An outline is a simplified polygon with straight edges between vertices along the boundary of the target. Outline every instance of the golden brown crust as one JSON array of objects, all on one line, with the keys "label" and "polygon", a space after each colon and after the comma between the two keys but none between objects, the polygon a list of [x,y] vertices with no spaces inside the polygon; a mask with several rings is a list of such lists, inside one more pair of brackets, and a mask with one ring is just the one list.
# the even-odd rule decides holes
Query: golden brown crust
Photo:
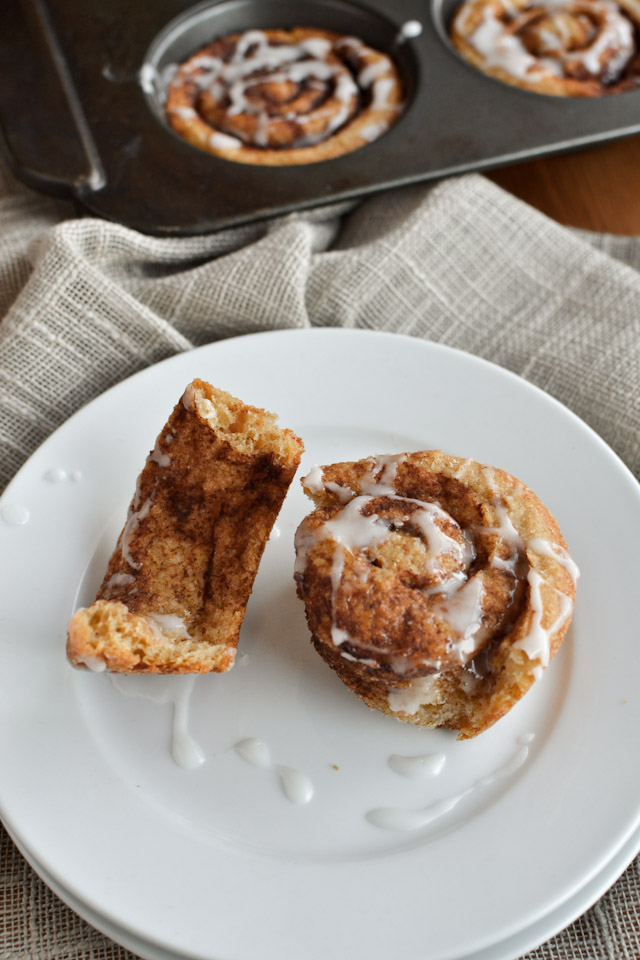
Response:
[{"label": "golden brown crust", "polygon": [[563,4],[518,0],[465,0],[458,9],[452,23],[450,32],[452,43],[463,57],[476,68],[504,83],[542,94],[583,98],[598,97],[637,89],[640,84],[640,56],[638,52],[638,29],[640,25],[640,3],[636,0],[570,0]]},{"label": "golden brown crust", "polygon": [[[195,146],[227,160],[258,165],[285,166],[311,163],[334,158],[364,146],[387,130],[397,120],[404,101],[403,88],[397,68],[390,58],[355,39],[323,29],[298,27],[288,31],[275,29],[234,34],[215,40],[182,63],[168,87],[165,115],[177,134]],[[272,49],[296,50],[295,60],[270,66],[261,60],[261,43]],[[242,49],[245,53],[244,64],[235,65]],[[238,81],[244,86],[238,94]],[[304,70],[316,70],[307,76]]]},{"label": "golden brown crust", "polygon": [[127,518],[94,605],[78,611],[70,621],[67,651],[72,665],[121,672],[224,672],[232,666],[242,620],[265,544],[300,459],[304,445],[291,431],[277,427],[275,415],[247,405],[200,380],[194,380],[176,406],[141,472]]},{"label": "golden brown crust", "polygon": [[569,625],[575,597],[575,569],[555,519],[529,488],[503,471],[434,451],[421,452],[315,468],[302,483],[317,509],[301,523],[296,538],[296,578],[315,648],[351,689],[369,705],[401,720],[425,726],[447,726],[457,730],[461,738],[474,736],[503,716],[535,681],[557,651]]}]

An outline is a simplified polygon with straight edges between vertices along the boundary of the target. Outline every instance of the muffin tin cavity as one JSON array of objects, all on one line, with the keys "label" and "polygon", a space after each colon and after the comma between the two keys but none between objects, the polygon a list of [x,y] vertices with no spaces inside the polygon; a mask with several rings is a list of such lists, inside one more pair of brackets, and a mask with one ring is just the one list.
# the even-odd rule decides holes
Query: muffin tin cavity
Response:
[{"label": "muffin tin cavity", "polygon": [[170,23],[154,41],[141,70],[141,83],[157,118],[193,145],[227,160],[253,164],[282,166],[325,161],[368,145],[392,127],[407,107],[416,82],[415,60],[406,46],[411,29],[400,29],[384,17],[342,1],[306,3],[303,11],[289,0],[276,0],[264,5],[251,0],[233,0],[198,8]]},{"label": "muffin tin cavity", "polygon": [[373,48],[390,55],[400,71],[408,103],[416,86],[416,60],[400,28],[381,13],[339,0],[305,0],[304,6],[290,0],[227,0],[221,3],[200,5],[175,18],[160,31],[149,48],[142,67],[143,86],[152,110],[166,124],[164,107],[167,80],[178,65],[207,43],[230,34],[252,30],[287,29],[300,26],[315,27],[357,37]]}]

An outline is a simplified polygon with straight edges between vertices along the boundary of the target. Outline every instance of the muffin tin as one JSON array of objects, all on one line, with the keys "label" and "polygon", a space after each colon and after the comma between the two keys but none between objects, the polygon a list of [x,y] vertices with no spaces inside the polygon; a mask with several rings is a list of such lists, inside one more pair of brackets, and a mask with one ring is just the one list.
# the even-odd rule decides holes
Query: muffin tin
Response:
[{"label": "muffin tin", "polygon": [[[476,71],[459,57],[448,41],[447,24],[459,0],[369,0],[361,5],[342,0],[225,0],[193,6],[184,0],[23,0],[0,8],[0,118],[6,152],[17,175],[40,190],[73,196],[88,211],[148,233],[166,235],[206,233],[222,227],[368,194],[384,189],[541,156],[640,131],[640,90],[606,98],[582,100],[550,97],[510,87]],[[208,155],[180,139],[165,122],[155,77],[169,64],[180,60],[215,37],[247,28],[291,27],[297,25],[319,26],[354,35],[395,57],[406,84],[409,104],[396,124],[379,139],[346,156],[298,167],[254,167]],[[408,39],[400,38],[401,26],[410,21],[421,22],[421,35]]]}]

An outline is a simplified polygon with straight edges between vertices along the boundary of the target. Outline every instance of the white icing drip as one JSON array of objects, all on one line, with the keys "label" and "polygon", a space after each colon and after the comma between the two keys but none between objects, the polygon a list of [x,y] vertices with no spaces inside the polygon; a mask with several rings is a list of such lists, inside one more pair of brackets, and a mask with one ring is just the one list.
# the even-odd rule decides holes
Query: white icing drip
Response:
[{"label": "white icing drip", "polygon": [[26,524],[30,518],[30,511],[25,506],[9,504],[2,507],[2,518],[9,526],[18,526]]},{"label": "white icing drip", "polygon": [[390,709],[394,712],[401,712],[410,715],[415,715],[422,705],[435,705],[443,702],[443,696],[439,689],[440,673],[436,673],[414,680],[405,688],[392,688],[388,690],[387,698]]},{"label": "white icing drip", "polygon": [[362,68],[358,74],[357,81],[361,89],[368,89],[376,78],[380,76],[380,74],[387,70],[387,64],[382,60],[377,60]]},{"label": "white icing drip", "polygon": [[181,118],[186,120],[191,119],[197,117],[197,112],[191,107],[178,105],[170,107],[170,113],[175,115]]},{"label": "white icing drip", "polygon": [[44,474],[44,479],[49,482],[54,483],[59,483],[67,479],[67,472],[62,468],[52,468]]},{"label": "white icing drip", "polygon": [[195,409],[195,389],[193,384],[189,384],[185,390],[182,399],[182,403],[185,409],[190,412]]},{"label": "white icing drip", "polygon": [[319,494],[323,492],[325,488],[322,469],[319,465],[315,464],[303,479],[303,484],[307,487],[311,494]]},{"label": "white icing drip", "polygon": [[318,465],[314,465],[304,479],[304,484],[312,495],[316,495],[320,494],[325,490],[333,494],[340,502],[345,503],[352,499],[356,494],[351,488],[343,486],[332,481],[325,481],[323,475],[322,468]]},{"label": "white icing drip", "polygon": [[136,582],[135,576],[131,574],[121,572],[117,572],[111,576],[109,580],[105,584],[102,592],[105,593],[117,587],[126,587]]},{"label": "white icing drip", "polygon": [[173,703],[173,718],[171,744],[171,757],[177,765],[188,770],[194,769],[202,764],[206,758],[204,752],[191,736],[188,727],[190,701],[196,679],[195,675],[164,677],[125,675],[114,675],[110,678],[113,685],[118,691],[127,696],[143,698],[159,704]]},{"label": "white icing drip", "polygon": [[331,599],[332,620],[331,633],[332,640],[335,646],[339,646],[350,639],[349,634],[343,629],[337,626],[335,620],[335,612],[337,608],[339,587],[344,567],[344,547],[339,543],[336,547],[333,558],[330,576],[332,592]]},{"label": "white icing drip", "polygon": [[[136,562],[133,558],[130,552],[130,548],[131,540],[139,524],[149,513],[153,503],[152,498],[148,498],[138,510],[130,510],[122,535],[121,544],[121,553],[125,561],[135,570],[139,570],[142,565]],[[134,502],[134,507],[138,498],[139,488],[138,488]]]},{"label": "white icing drip", "polygon": [[[341,651],[341,656],[345,659],[351,662],[356,662],[372,668],[379,668],[379,662],[371,658],[360,658],[352,655],[345,651]],[[346,632],[334,627],[332,630],[332,637],[334,631],[339,640],[336,644],[337,645],[351,639]],[[344,639],[340,639],[340,634],[344,634]],[[334,643],[336,642],[334,638]]]},{"label": "white icing drip", "polygon": [[550,660],[550,643],[553,636],[567,621],[571,615],[573,608],[573,602],[570,597],[557,591],[560,604],[560,612],[554,622],[547,628],[542,626],[544,607],[541,591],[541,585],[545,582],[540,574],[531,567],[527,577],[530,588],[530,601],[532,609],[531,623],[527,635],[514,644],[514,648],[523,650],[531,660],[539,660],[542,667],[546,669]]},{"label": "white icing drip", "polygon": [[446,762],[446,755],[441,753],[413,756],[391,755],[388,761],[391,768],[394,772],[411,779],[423,779],[432,778],[440,774]]},{"label": "white icing drip", "polygon": [[566,549],[543,538],[533,538],[527,542],[527,548],[538,554],[555,560],[566,569],[571,577],[575,586],[580,574],[579,568]]},{"label": "white icing drip", "polygon": [[361,479],[359,485],[361,494],[368,494],[373,496],[396,495],[395,482],[398,468],[405,459],[407,455],[375,456],[369,460],[369,468]]},{"label": "white icing drip", "polygon": [[174,614],[149,613],[151,614],[146,614],[146,618],[154,629],[162,635],[178,635],[182,638],[190,638],[190,635],[182,618]]},{"label": "white icing drip", "polygon": [[352,553],[359,549],[376,546],[384,541],[389,535],[389,523],[374,513],[366,517],[361,510],[374,498],[367,496],[358,496],[349,501],[333,518],[325,523],[319,530],[319,539],[331,539],[342,545]]},{"label": "white icing drip", "polygon": [[404,832],[419,830],[453,810],[462,800],[474,792],[489,786],[502,779],[512,776],[526,762],[534,735],[527,734],[517,740],[518,749],[511,758],[494,772],[478,780],[470,787],[457,794],[441,799],[421,809],[410,809],[391,807],[373,809],[366,814],[366,820],[373,825],[385,830]]},{"label": "white icing drip", "polygon": [[289,800],[296,805],[306,805],[312,799],[314,791],[313,785],[311,781],[307,776],[296,769],[280,765],[275,768],[280,778],[282,789]]},{"label": "white icing drip", "polygon": [[185,769],[194,769],[204,762],[205,756],[198,744],[193,740],[188,730],[189,708],[191,694],[195,683],[195,676],[187,676],[179,689],[173,701],[174,705],[174,710],[172,744],[172,756],[177,765]]},{"label": "white icing drip", "polygon": [[238,149],[243,146],[243,142],[240,139],[224,133],[217,131],[211,134],[209,138],[210,146],[216,149]]},{"label": "white icing drip", "polygon": [[104,659],[97,655],[93,656],[89,655],[84,656],[76,656],[75,658],[79,664],[80,663],[87,667],[91,672],[98,673],[106,672],[106,663]]},{"label": "white icing drip", "polygon": [[314,792],[313,784],[307,775],[293,768],[273,763],[268,746],[261,740],[257,738],[246,738],[235,744],[234,748],[237,754],[247,763],[260,769],[274,771],[278,776],[285,796],[293,803],[297,805],[306,805],[312,799]]},{"label": "white icing drip", "polygon": [[461,639],[450,643],[457,653],[462,664],[476,653],[488,633],[482,624],[485,589],[483,579],[478,575],[469,579],[451,596],[435,600],[432,607],[434,614],[444,620]]},{"label": "white icing drip", "polygon": [[246,762],[258,768],[265,769],[270,769],[272,765],[271,756],[268,746],[262,741],[257,738],[246,738],[235,744],[234,748],[237,754]]},{"label": "white icing drip", "polygon": [[331,50],[331,42],[328,40],[320,37],[316,38],[311,37],[301,41],[299,45],[301,49],[313,57],[319,59],[321,59],[327,55]]},{"label": "white icing drip", "polygon": [[417,510],[411,515],[410,520],[417,525],[427,542],[431,554],[428,565],[432,572],[436,571],[438,556],[443,555],[452,557],[459,563],[468,566],[474,558],[475,552],[472,546],[466,538],[462,537],[462,542],[446,534],[436,522],[438,520],[451,523],[452,519],[449,514],[436,503],[413,500],[406,498],[407,502],[420,504],[421,509]]},{"label": "white icing drip", "polygon": [[371,110],[383,110],[389,106],[388,99],[389,95],[394,88],[395,82],[393,78],[389,77],[382,77],[375,80],[372,87],[372,91]]},{"label": "white icing drip", "polygon": [[388,128],[388,124],[384,121],[373,122],[360,129],[359,134],[365,141],[371,142],[379,138],[382,134],[386,132]]},{"label": "white icing drip", "polygon": [[160,444],[160,437],[158,437],[154,449],[148,458],[149,461],[154,462],[163,468],[168,467],[171,462],[170,456],[160,449],[159,442]]}]

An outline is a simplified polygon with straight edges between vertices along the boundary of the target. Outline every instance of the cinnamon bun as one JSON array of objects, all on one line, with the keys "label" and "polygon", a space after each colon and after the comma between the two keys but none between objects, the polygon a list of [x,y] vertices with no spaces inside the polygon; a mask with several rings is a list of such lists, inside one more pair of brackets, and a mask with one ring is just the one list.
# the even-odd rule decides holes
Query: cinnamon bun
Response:
[{"label": "cinnamon bun", "polygon": [[576,97],[596,97],[636,89],[640,84],[640,58],[639,49],[640,3],[635,0],[483,0],[465,0],[455,14],[451,28],[451,41],[464,58],[481,71],[503,82],[543,94]]},{"label": "cinnamon bun", "polygon": [[404,101],[402,82],[395,63],[385,54],[366,45],[359,39],[320,29],[299,27],[291,30],[252,30],[219,38],[196,52],[180,65],[167,86],[166,117],[174,130],[193,145],[227,160],[251,164],[280,166],[311,163],[337,157],[362,147],[380,136],[397,120]]},{"label": "cinnamon bun", "polygon": [[317,507],[297,528],[295,578],[316,650],[343,680],[366,704],[400,720],[426,727],[450,727],[462,739],[475,736],[507,713],[541,675],[558,650],[571,621],[578,572],[554,518],[530,489],[506,472],[435,450],[315,467],[301,482]]},{"label": "cinnamon bun", "polygon": [[225,672],[233,665],[243,616],[266,541],[299,462],[303,447],[302,441],[289,430],[278,427],[274,414],[249,406],[202,381],[194,379],[174,409],[140,475],[128,515],[94,604],[76,611],[68,627],[67,655],[73,666],[98,671],[160,673]]}]

